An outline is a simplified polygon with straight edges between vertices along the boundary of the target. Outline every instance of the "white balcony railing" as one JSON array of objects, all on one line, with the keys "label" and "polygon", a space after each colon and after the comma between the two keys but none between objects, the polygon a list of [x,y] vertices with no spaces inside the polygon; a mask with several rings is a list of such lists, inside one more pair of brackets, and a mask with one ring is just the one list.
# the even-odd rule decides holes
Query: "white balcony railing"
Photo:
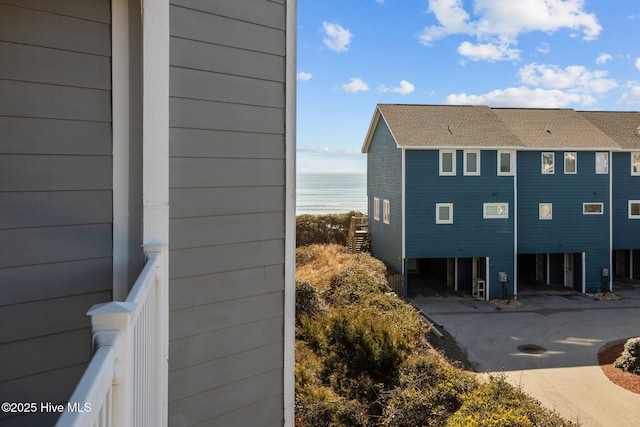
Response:
[{"label": "white balcony railing", "polygon": [[104,427],[117,426],[154,427],[167,425],[167,406],[168,297],[166,271],[166,245],[145,245],[147,260],[144,268],[124,302],[112,302],[93,306],[87,314],[91,316],[93,337],[94,353],[89,365],[58,422],[57,427],[82,427],[89,426]]}]

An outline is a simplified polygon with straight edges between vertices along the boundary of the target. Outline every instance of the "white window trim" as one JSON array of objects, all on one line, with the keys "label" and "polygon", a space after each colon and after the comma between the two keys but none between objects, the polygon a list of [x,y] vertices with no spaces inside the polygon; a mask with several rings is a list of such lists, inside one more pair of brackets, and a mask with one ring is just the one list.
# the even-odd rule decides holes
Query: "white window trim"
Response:
[{"label": "white window trim", "polygon": [[[456,150],[439,150],[439,175],[442,176],[455,176],[456,174]],[[443,163],[442,159],[444,153],[448,153],[452,154],[452,171],[450,172],[444,172],[442,167]]]},{"label": "white window trim", "polygon": [[[509,204],[505,202],[493,202],[489,203],[483,203],[483,218],[486,219],[508,219],[509,217]],[[505,211],[505,215],[501,215],[487,214],[487,208],[491,207],[494,206],[500,206],[504,207]]]},{"label": "white window trim", "polygon": [[386,225],[390,223],[390,205],[389,200],[384,199],[383,202],[383,221]]},{"label": "white window trim", "polygon": [[[544,174],[554,174],[555,172],[555,152],[542,152],[541,155],[541,173]],[[552,156],[552,171],[550,172],[545,172],[544,165],[544,158],[546,154],[551,154]]]},{"label": "white window trim", "polygon": [[640,219],[640,215],[632,215],[632,209],[631,211],[632,204],[640,204],[640,200],[629,200],[628,203],[628,219]]},{"label": "white window trim", "polygon": [[640,175],[640,170],[638,171],[634,171],[633,168],[634,164],[633,160],[634,154],[640,156],[640,151],[632,151],[630,154],[630,167],[631,175]]},{"label": "white window trim", "polygon": [[[542,220],[552,220],[553,214],[553,204],[548,202],[542,202],[544,203],[539,203],[539,219]],[[550,208],[548,217],[543,217],[542,214],[542,209],[543,205],[549,205]]]},{"label": "white window trim", "polygon": [[[598,174],[608,174],[609,172],[609,153],[607,152],[596,152],[595,155],[595,173]],[[606,159],[605,166],[605,170],[603,171],[599,171],[598,168],[598,163],[597,158],[598,160],[598,155],[604,155]]]},{"label": "white window trim", "polygon": [[[515,176],[515,160],[516,152],[512,150],[497,150],[497,176]],[[501,164],[501,154],[510,154],[510,168],[509,172],[501,172],[500,168]]]},{"label": "white window trim", "polygon": [[[564,152],[564,174],[577,174],[578,165],[577,164],[577,152]],[[568,171],[567,170],[567,155],[571,155],[569,154],[573,154],[575,159],[575,171],[572,172]]]},{"label": "white window trim", "polygon": [[[436,224],[453,224],[453,203],[436,203]],[[448,207],[449,209],[449,219],[446,220],[440,219],[439,215],[441,206],[442,207]]]},{"label": "white window trim", "polygon": [[[468,176],[480,176],[481,154],[480,150],[464,150],[463,155],[463,175]],[[471,153],[476,154],[476,172],[470,172],[467,170],[468,162],[467,158],[467,154]]]},{"label": "white window trim", "polygon": [[[586,215],[602,215],[604,211],[604,207],[602,202],[587,202],[583,203],[583,214]],[[600,212],[586,212],[585,209],[587,205],[599,205],[600,207]]]},{"label": "white window trim", "polygon": [[380,219],[380,200],[378,197],[374,197],[373,202],[373,216],[374,220],[379,221]]}]

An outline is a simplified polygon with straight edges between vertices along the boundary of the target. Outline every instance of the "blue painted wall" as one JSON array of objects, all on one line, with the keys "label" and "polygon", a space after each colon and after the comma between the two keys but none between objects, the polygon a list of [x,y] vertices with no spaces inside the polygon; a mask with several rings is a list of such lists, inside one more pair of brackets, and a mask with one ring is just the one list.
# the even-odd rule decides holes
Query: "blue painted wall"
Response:
[{"label": "blue painted wall", "polygon": [[[402,150],[398,148],[383,118],[381,117],[375,130],[367,155],[367,184],[369,223],[372,255],[383,261],[397,272],[401,272],[403,267],[402,250]],[[390,200],[390,224],[383,224],[383,199]],[[378,197],[380,201],[380,221],[374,220],[374,197]]]},{"label": "blue painted wall", "polygon": [[[585,275],[587,292],[597,292],[601,282],[601,269],[610,268],[609,233],[609,174],[595,174],[595,152],[577,152],[577,174],[564,174],[564,152],[555,152],[555,174],[541,174],[541,152],[537,151],[518,152],[517,162],[518,182],[518,253],[586,253]],[[583,202],[603,202],[603,215],[583,215]],[[553,204],[553,218],[549,220],[539,220],[539,203],[549,202]]]},{"label": "blue painted wall", "polygon": [[640,200],[640,176],[631,175],[631,161],[629,152],[619,152],[617,153],[612,153],[613,193],[613,249],[640,249],[640,219],[628,219],[628,200]]},{"label": "blue painted wall", "polygon": [[[495,150],[481,151],[481,176],[463,176],[463,151],[458,149],[456,157],[456,176],[439,176],[439,150],[408,150],[405,157],[406,179],[405,185],[406,209],[406,258],[453,258],[490,257],[490,298],[501,298],[502,288],[497,282],[498,272],[507,272],[509,279],[508,291],[513,293],[514,261],[514,193],[512,176],[497,176],[497,154]],[[509,204],[509,219],[483,219],[483,202],[505,202]],[[436,224],[436,203],[453,203],[453,224]]]}]

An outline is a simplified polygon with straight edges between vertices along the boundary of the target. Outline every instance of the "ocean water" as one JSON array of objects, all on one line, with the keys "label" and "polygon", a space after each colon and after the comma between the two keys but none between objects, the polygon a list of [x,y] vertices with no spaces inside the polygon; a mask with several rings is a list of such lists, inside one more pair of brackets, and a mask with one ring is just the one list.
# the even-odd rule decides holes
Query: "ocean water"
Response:
[{"label": "ocean water", "polygon": [[366,173],[322,173],[301,172],[297,173],[296,189],[296,214],[315,214],[342,213],[353,211],[367,212],[366,177]]}]

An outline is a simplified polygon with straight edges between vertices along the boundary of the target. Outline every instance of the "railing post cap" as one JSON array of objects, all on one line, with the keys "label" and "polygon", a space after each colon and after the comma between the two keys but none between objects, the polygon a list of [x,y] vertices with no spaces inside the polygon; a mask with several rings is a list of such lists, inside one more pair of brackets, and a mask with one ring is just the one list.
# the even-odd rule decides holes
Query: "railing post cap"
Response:
[{"label": "railing post cap", "polygon": [[151,241],[144,244],[143,245],[143,249],[145,253],[162,253],[168,245],[164,242],[158,241]]},{"label": "railing post cap", "polygon": [[122,313],[131,313],[135,311],[137,304],[130,302],[110,302],[106,303],[98,304],[92,306],[86,314],[91,316]]}]

